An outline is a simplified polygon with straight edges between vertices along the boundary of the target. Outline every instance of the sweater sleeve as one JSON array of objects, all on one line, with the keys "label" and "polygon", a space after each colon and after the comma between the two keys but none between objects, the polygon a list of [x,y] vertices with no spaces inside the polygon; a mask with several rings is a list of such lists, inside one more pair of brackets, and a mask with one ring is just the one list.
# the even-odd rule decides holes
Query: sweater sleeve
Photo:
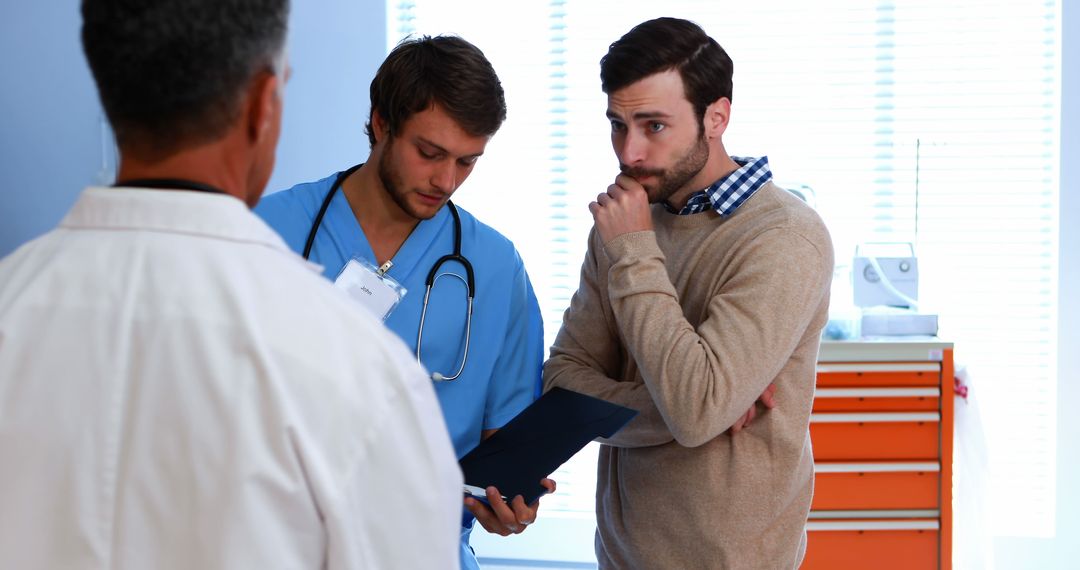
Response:
[{"label": "sweater sleeve", "polygon": [[[709,295],[706,318],[695,329],[686,319],[664,264],[664,256],[652,231],[630,233],[613,239],[604,247],[611,264],[608,274],[608,295],[618,328],[663,419],[678,443],[691,447],[702,445],[728,430],[755,401],[785,365],[813,320],[831,280],[832,262],[831,247],[820,247],[793,229],[773,227],[747,240],[732,258],[722,283],[694,283],[696,291]],[[778,388],[778,398],[782,407],[783,387]]]},{"label": "sweater sleeve", "polygon": [[597,440],[603,443],[620,447],[643,447],[663,444],[672,441],[673,437],[644,383],[640,381],[620,381],[615,378],[636,376],[619,374],[624,353],[611,310],[598,285],[598,267],[595,249],[598,241],[591,236],[582,269],[580,285],[564,315],[563,322],[543,371],[544,390],[560,387],[600,398],[638,411],[638,415],[612,438]]}]

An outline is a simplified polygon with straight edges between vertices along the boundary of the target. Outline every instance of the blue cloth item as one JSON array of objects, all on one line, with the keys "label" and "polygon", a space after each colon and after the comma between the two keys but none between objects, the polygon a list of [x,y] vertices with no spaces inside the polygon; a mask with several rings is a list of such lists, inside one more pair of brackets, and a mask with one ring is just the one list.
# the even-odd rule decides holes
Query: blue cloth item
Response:
[{"label": "blue cloth item", "polygon": [[[512,242],[459,207],[462,229],[461,253],[474,267],[475,284],[471,342],[465,369],[457,380],[433,384],[459,459],[479,443],[482,430],[500,428],[540,395],[543,352],[543,330],[537,300],[521,259]],[[450,209],[443,207],[432,219],[421,221],[394,256],[392,268],[386,273],[407,288],[407,293],[385,322],[415,355],[426,277],[435,260],[453,251],[454,224]],[[467,302],[464,282],[448,277],[438,280],[431,293],[423,336],[422,363],[427,370],[452,375],[459,368],[464,347]],[[330,203],[311,250],[310,260],[324,266],[324,275],[333,281],[350,257],[358,256],[380,266],[343,192],[339,189]],[[324,179],[265,196],[253,210],[283,237],[291,249],[301,253],[314,219],[338,173]],[[465,510],[463,519],[462,568],[479,568],[467,541],[474,518]],[[458,262],[447,262],[439,270],[466,275]]]},{"label": "blue cloth item", "polygon": [[677,212],[668,206],[669,211],[682,215],[694,214],[713,209],[723,216],[730,215],[762,186],[773,178],[766,156],[760,158],[742,157],[730,157],[741,167],[729,175],[716,181],[708,188],[692,195],[685,206]]}]

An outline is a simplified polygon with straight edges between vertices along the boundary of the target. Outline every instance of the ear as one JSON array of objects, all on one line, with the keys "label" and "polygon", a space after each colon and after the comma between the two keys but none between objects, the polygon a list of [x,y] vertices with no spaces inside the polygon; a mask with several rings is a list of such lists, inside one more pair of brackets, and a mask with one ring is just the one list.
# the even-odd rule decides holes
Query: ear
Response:
[{"label": "ear", "polygon": [[249,141],[253,145],[258,145],[268,136],[272,133],[274,123],[280,119],[280,114],[282,109],[280,88],[281,82],[278,76],[267,71],[256,75],[252,82],[248,92],[246,110],[246,131]]},{"label": "ear", "polygon": [[729,99],[725,97],[721,97],[708,106],[703,117],[704,125],[704,133],[709,140],[718,139],[724,134],[729,123],[731,110],[731,103]]},{"label": "ear", "polygon": [[389,124],[377,108],[373,108],[369,119],[376,142],[378,144],[386,140],[389,135]]}]

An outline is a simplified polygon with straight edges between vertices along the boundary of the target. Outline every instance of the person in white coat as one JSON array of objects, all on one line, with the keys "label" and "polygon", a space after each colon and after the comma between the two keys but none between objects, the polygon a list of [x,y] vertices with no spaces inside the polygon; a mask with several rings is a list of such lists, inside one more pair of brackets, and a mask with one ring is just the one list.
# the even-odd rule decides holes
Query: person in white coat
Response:
[{"label": "person in white coat", "polygon": [[57,228],[0,260],[0,568],[367,568],[456,569],[463,481],[431,383],[399,339],[321,276],[251,212],[271,173],[281,120],[288,0],[83,0],[82,41],[106,113],[117,137],[121,160],[116,187],[87,189]]}]

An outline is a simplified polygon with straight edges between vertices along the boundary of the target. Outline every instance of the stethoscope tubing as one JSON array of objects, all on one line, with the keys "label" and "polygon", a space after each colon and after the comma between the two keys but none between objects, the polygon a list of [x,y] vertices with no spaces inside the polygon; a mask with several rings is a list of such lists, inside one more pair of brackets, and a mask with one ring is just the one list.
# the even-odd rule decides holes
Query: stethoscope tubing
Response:
[{"label": "stethoscope tubing", "polygon": [[[437,382],[452,381],[458,378],[463,371],[467,361],[471,336],[471,323],[475,294],[475,284],[473,267],[466,257],[461,254],[461,227],[460,216],[455,205],[448,199],[447,204],[453,217],[454,231],[453,253],[442,256],[434,263],[425,279],[425,291],[417,338],[416,359],[422,365],[421,354],[422,337],[431,290],[438,277],[445,276],[452,276],[463,280],[467,288],[467,312],[465,342],[462,361],[456,372],[448,377],[438,372],[431,373],[431,379]],[[309,259],[313,244],[326,212],[335,194],[341,187],[345,179],[363,165],[360,164],[338,174],[331,188],[324,199],[309,231],[302,254],[305,260]],[[466,277],[462,279],[460,275],[450,272],[438,274],[439,269],[445,262],[455,261],[465,269]]]}]

